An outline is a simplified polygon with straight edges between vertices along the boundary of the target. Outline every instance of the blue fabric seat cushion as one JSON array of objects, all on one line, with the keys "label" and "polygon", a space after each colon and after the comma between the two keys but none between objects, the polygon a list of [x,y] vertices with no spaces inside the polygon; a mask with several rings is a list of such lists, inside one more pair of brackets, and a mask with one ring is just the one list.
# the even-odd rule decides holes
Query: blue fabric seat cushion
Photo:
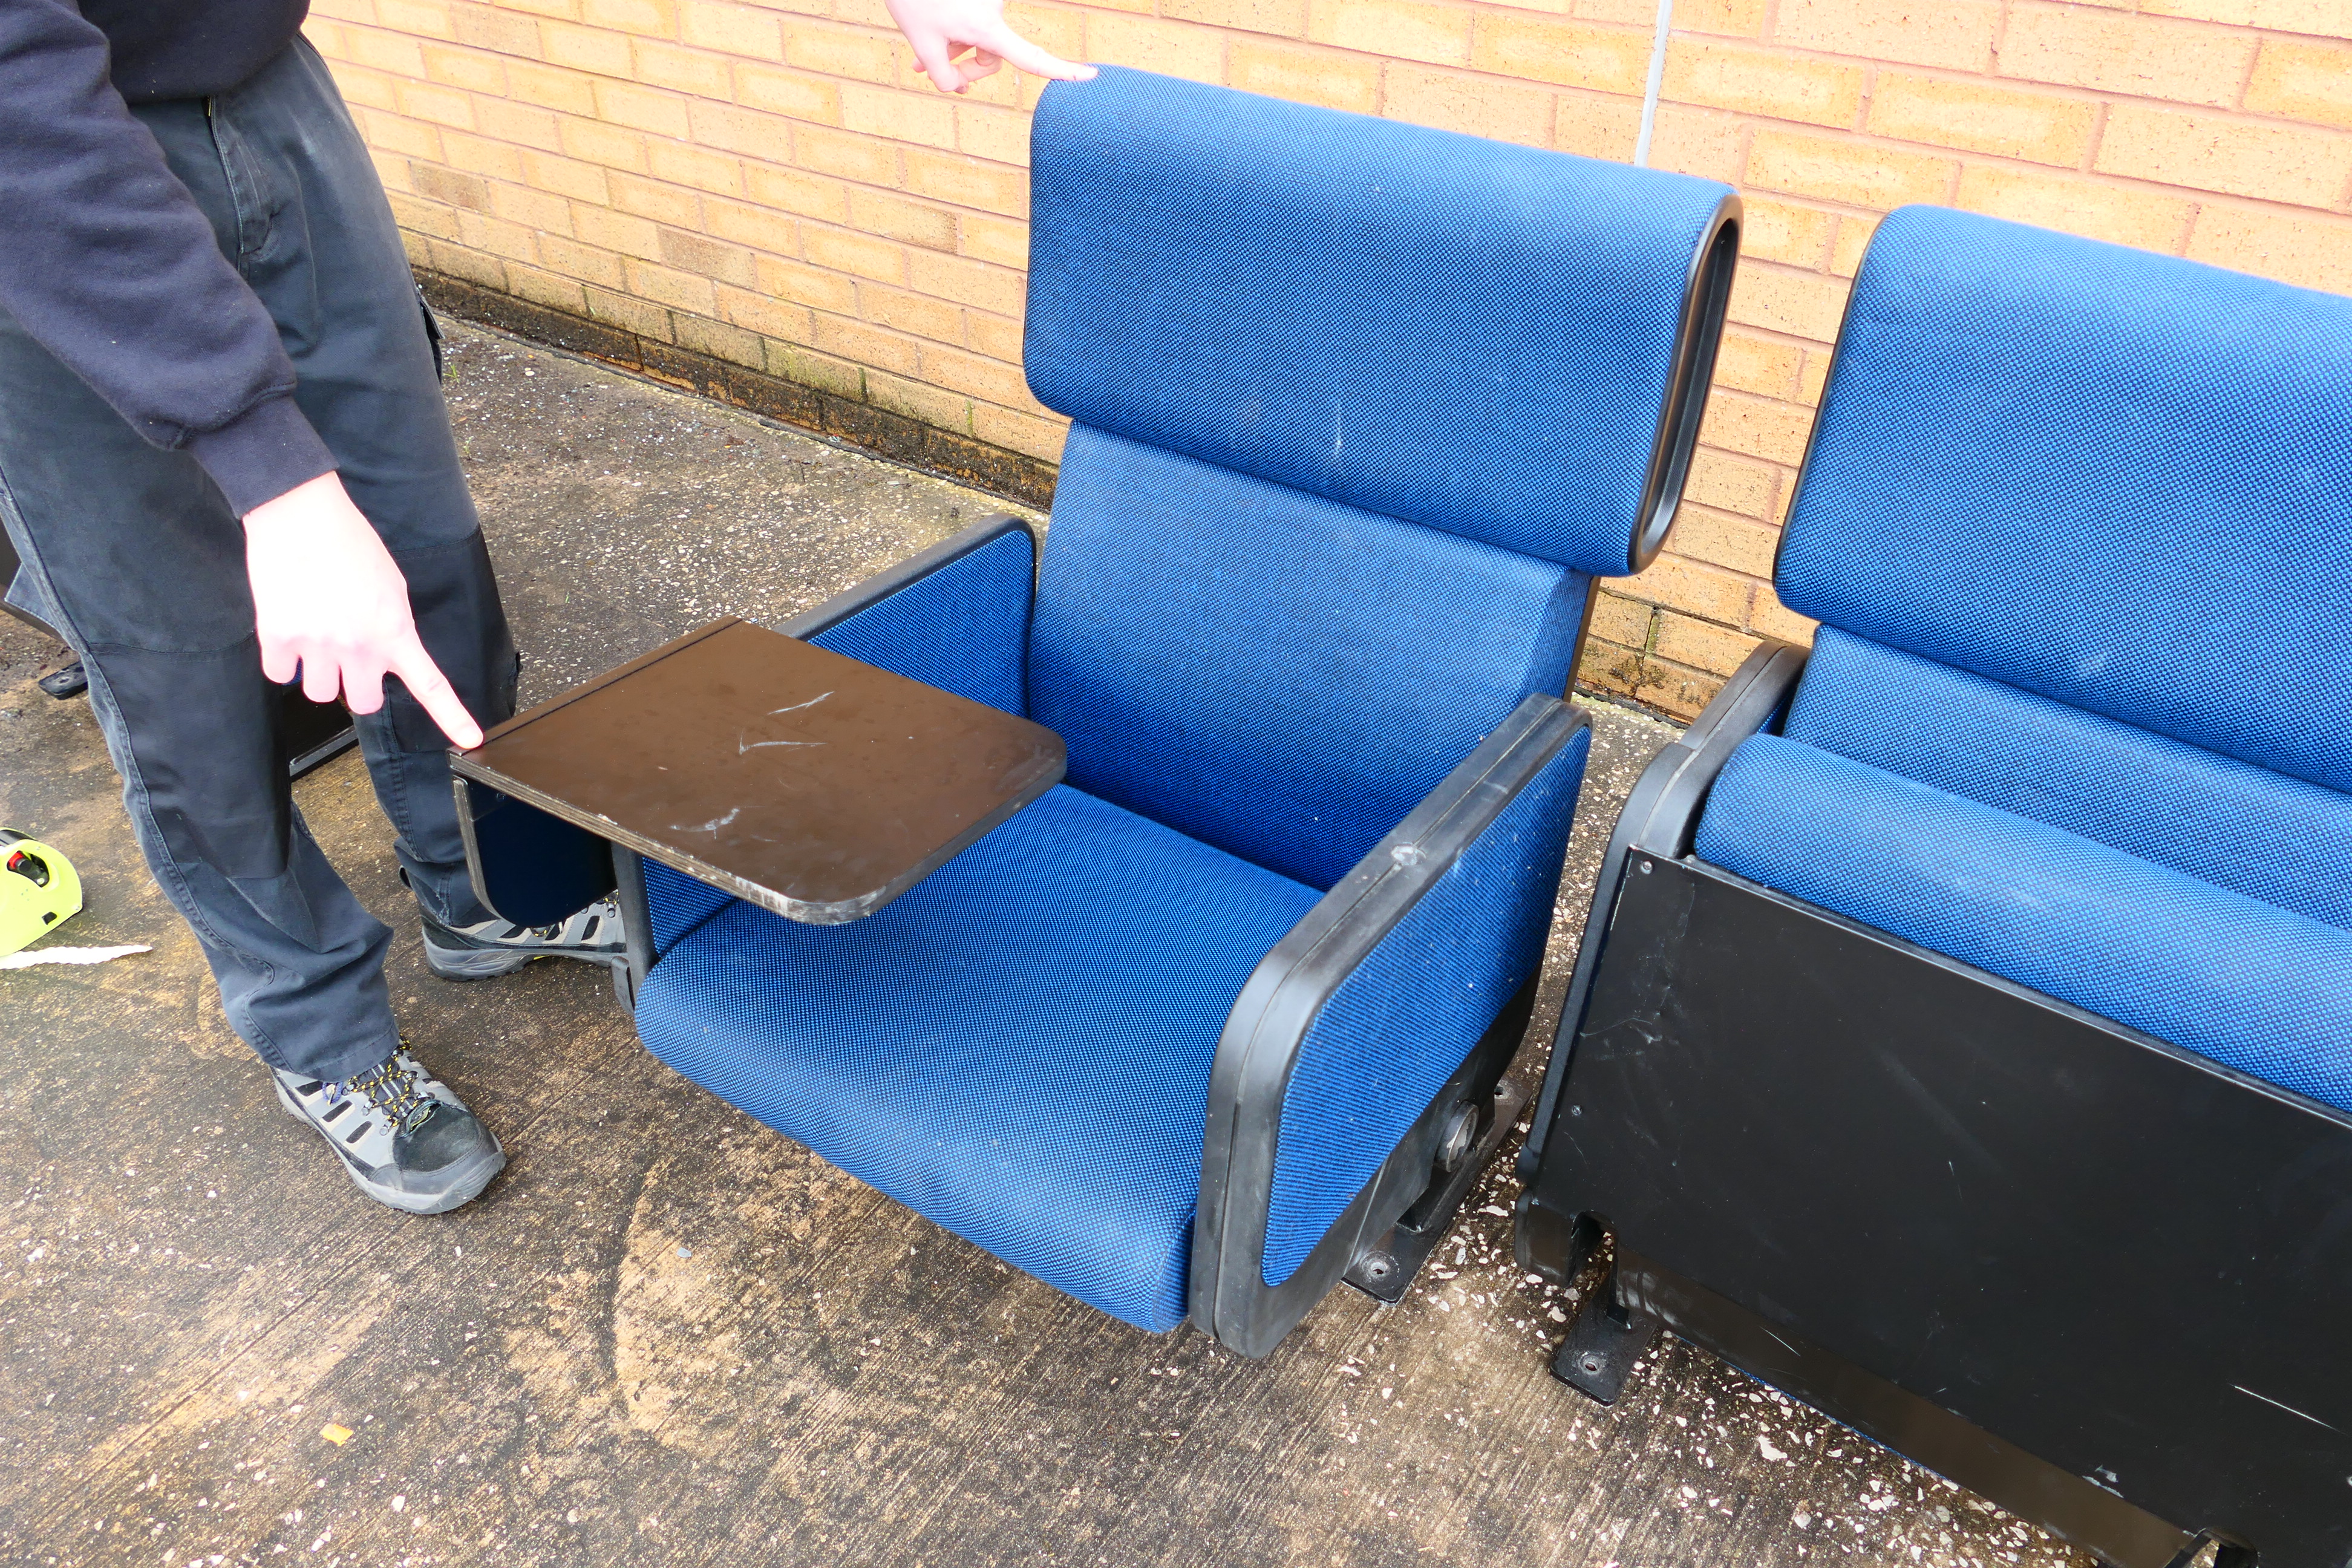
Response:
[{"label": "blue fabric seat cushion", "polygon": [[2352,934],[2070,832],[1781,736],[1760,734],[1744,742],[1715,784],[1700,825],[1696,849],[1703,860],[2343,1110],[2352,1110]]},{"label": "blue fabric seat cushion", "polygon": [[1564,691],[1589,579],[1556,564],[1318,498],[1080,426],[1066,446],[1030,637],[1029,716],[1064,736],[1072,784],[1318,889],[1333,886],[1530,693]]},{"label": "blue fabric seat cushion", "polygon": [[1164,1331],[1183,1321],[1211,1064],[1228,1010],[1253,967],[1317,900],[1316,891],[1065,785],[1053,790],[875,916],[842,926],[799,925],[739,902],[689,931],[651,973],[637,1003],[636,1024],[649,1048],[677,1070],[878,1189],[1045,1281],[1138,1327]]},{"label": "blue fabric seat cushion", "polygon": [[1783,732],[1787,737],[2105,844],[2215,885],[2343,929],[2352,930],[2352,796],[1826,627],[1820,632]]}]

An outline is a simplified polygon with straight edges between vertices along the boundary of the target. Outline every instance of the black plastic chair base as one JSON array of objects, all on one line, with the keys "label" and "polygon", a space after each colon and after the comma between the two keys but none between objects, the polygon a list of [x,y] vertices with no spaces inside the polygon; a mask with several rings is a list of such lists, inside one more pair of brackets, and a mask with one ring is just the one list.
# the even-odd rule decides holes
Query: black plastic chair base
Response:
[{"label": "black plastic chair base", "polygon": [[1402,1300],[1424,1263],[1443,1239],[1480,1174],[1490,1165],[1527,1101],[1525,1093],[1507,1084],[1496,1088],[1475,1112],[1465,1105],[1460,1113],[1469,1123],[1457,1135],[1461,1142],[1450,1170],[1444,1167],[1443,1149],[1433,1184],[1379,1239],[1358,1254],[1343,1275],[1344,1282],[1386,1305]]},{"label": "black plastic chair base", "polygon": [[1554,1376],[1604,1406],[1614,1405],[1641,1358],[1654,1344],[1662,1326],[1656,1317],[1624,1300],[1613,1265],[1571,1320],[1569,1332],[1555,1352],[1550,1369]]},{"label": "black plastic chair base", "polygon": [[61,651],[43,667],[35,679],[36,687],[53,700],[64,700],[84,693],[88,688],[87,673],[81,660],[68,649]]}]

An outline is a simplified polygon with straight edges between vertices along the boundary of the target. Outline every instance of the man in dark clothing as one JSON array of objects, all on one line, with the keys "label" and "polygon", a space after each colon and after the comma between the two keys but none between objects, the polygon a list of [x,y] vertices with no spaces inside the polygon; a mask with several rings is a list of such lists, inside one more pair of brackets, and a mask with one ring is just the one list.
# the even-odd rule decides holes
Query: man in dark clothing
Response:
[{"label": "man in dark clothing", "polygon": [[435,348],[394,224],[365,149],[320,58],[298,35],[303,0],[0,0],[0,518],[24,563],[8,598],[61,630],[82,658],[134,831],[158,883],[196,931],[233,1025],[273,1069],[281,1103],[320,1131],[364,1192],[407,1212],[437,1213],[471,1200],[505,1163],[498,1141],[407,1052],[394,1023],[382,967],[390,936],[334,874],[292,805],[275,731],[278,680],[349,705],[437,974],[480,979],[551,954],[616,962],[621,923],[608,903],[556,928],[523,931],[494,918],[469,889],[444,751],[513,711],[517,661],[437,384]]}]

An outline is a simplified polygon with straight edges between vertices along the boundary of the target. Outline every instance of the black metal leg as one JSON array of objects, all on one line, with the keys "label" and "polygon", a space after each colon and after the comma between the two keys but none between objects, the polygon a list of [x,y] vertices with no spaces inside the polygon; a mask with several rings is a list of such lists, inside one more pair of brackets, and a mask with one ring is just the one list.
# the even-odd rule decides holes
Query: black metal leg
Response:
[{"label": "black metal leg", "polygon": [[1482,1104],[1463,1103],[1442,1139],[1431,1184],[1384,1236],[1357,1255],[1343,1276],[1346,1282],[1387,1305],[1402,1300],[1424,1262],[1439,1244],[1479,1175],[1492,1161],[1526,1103],[1526,1094],[1506,1084],[1494,1089]]},{"label": "black metal leg", "polygon": [[1613,1260],[1592,1292],[1580,1305],[1555,1354],[1551,1369],[1555,1376],[1604,1405],[1614,1405],[1636,1363],[1656,1340],[1661,1325],[1655,1317],[1629,1304],[1621,1289]]}]

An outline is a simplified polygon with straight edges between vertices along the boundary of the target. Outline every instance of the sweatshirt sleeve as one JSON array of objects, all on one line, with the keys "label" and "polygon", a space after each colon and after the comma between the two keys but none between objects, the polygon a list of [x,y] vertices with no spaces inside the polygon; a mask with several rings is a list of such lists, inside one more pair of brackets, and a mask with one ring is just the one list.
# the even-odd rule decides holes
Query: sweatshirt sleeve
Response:
[{"label": "sweatshirt sleeve", "polygon": [[238,516],[337,465],[292,398],[296,376],[268,311],[219,250],[211,225],[167,164],[160,146],[110,83],[108,41],[68,0],[0,0],[0,210],[9,220],[0,248],[0,306],[156,447],[187,450],[215,479]]}]

